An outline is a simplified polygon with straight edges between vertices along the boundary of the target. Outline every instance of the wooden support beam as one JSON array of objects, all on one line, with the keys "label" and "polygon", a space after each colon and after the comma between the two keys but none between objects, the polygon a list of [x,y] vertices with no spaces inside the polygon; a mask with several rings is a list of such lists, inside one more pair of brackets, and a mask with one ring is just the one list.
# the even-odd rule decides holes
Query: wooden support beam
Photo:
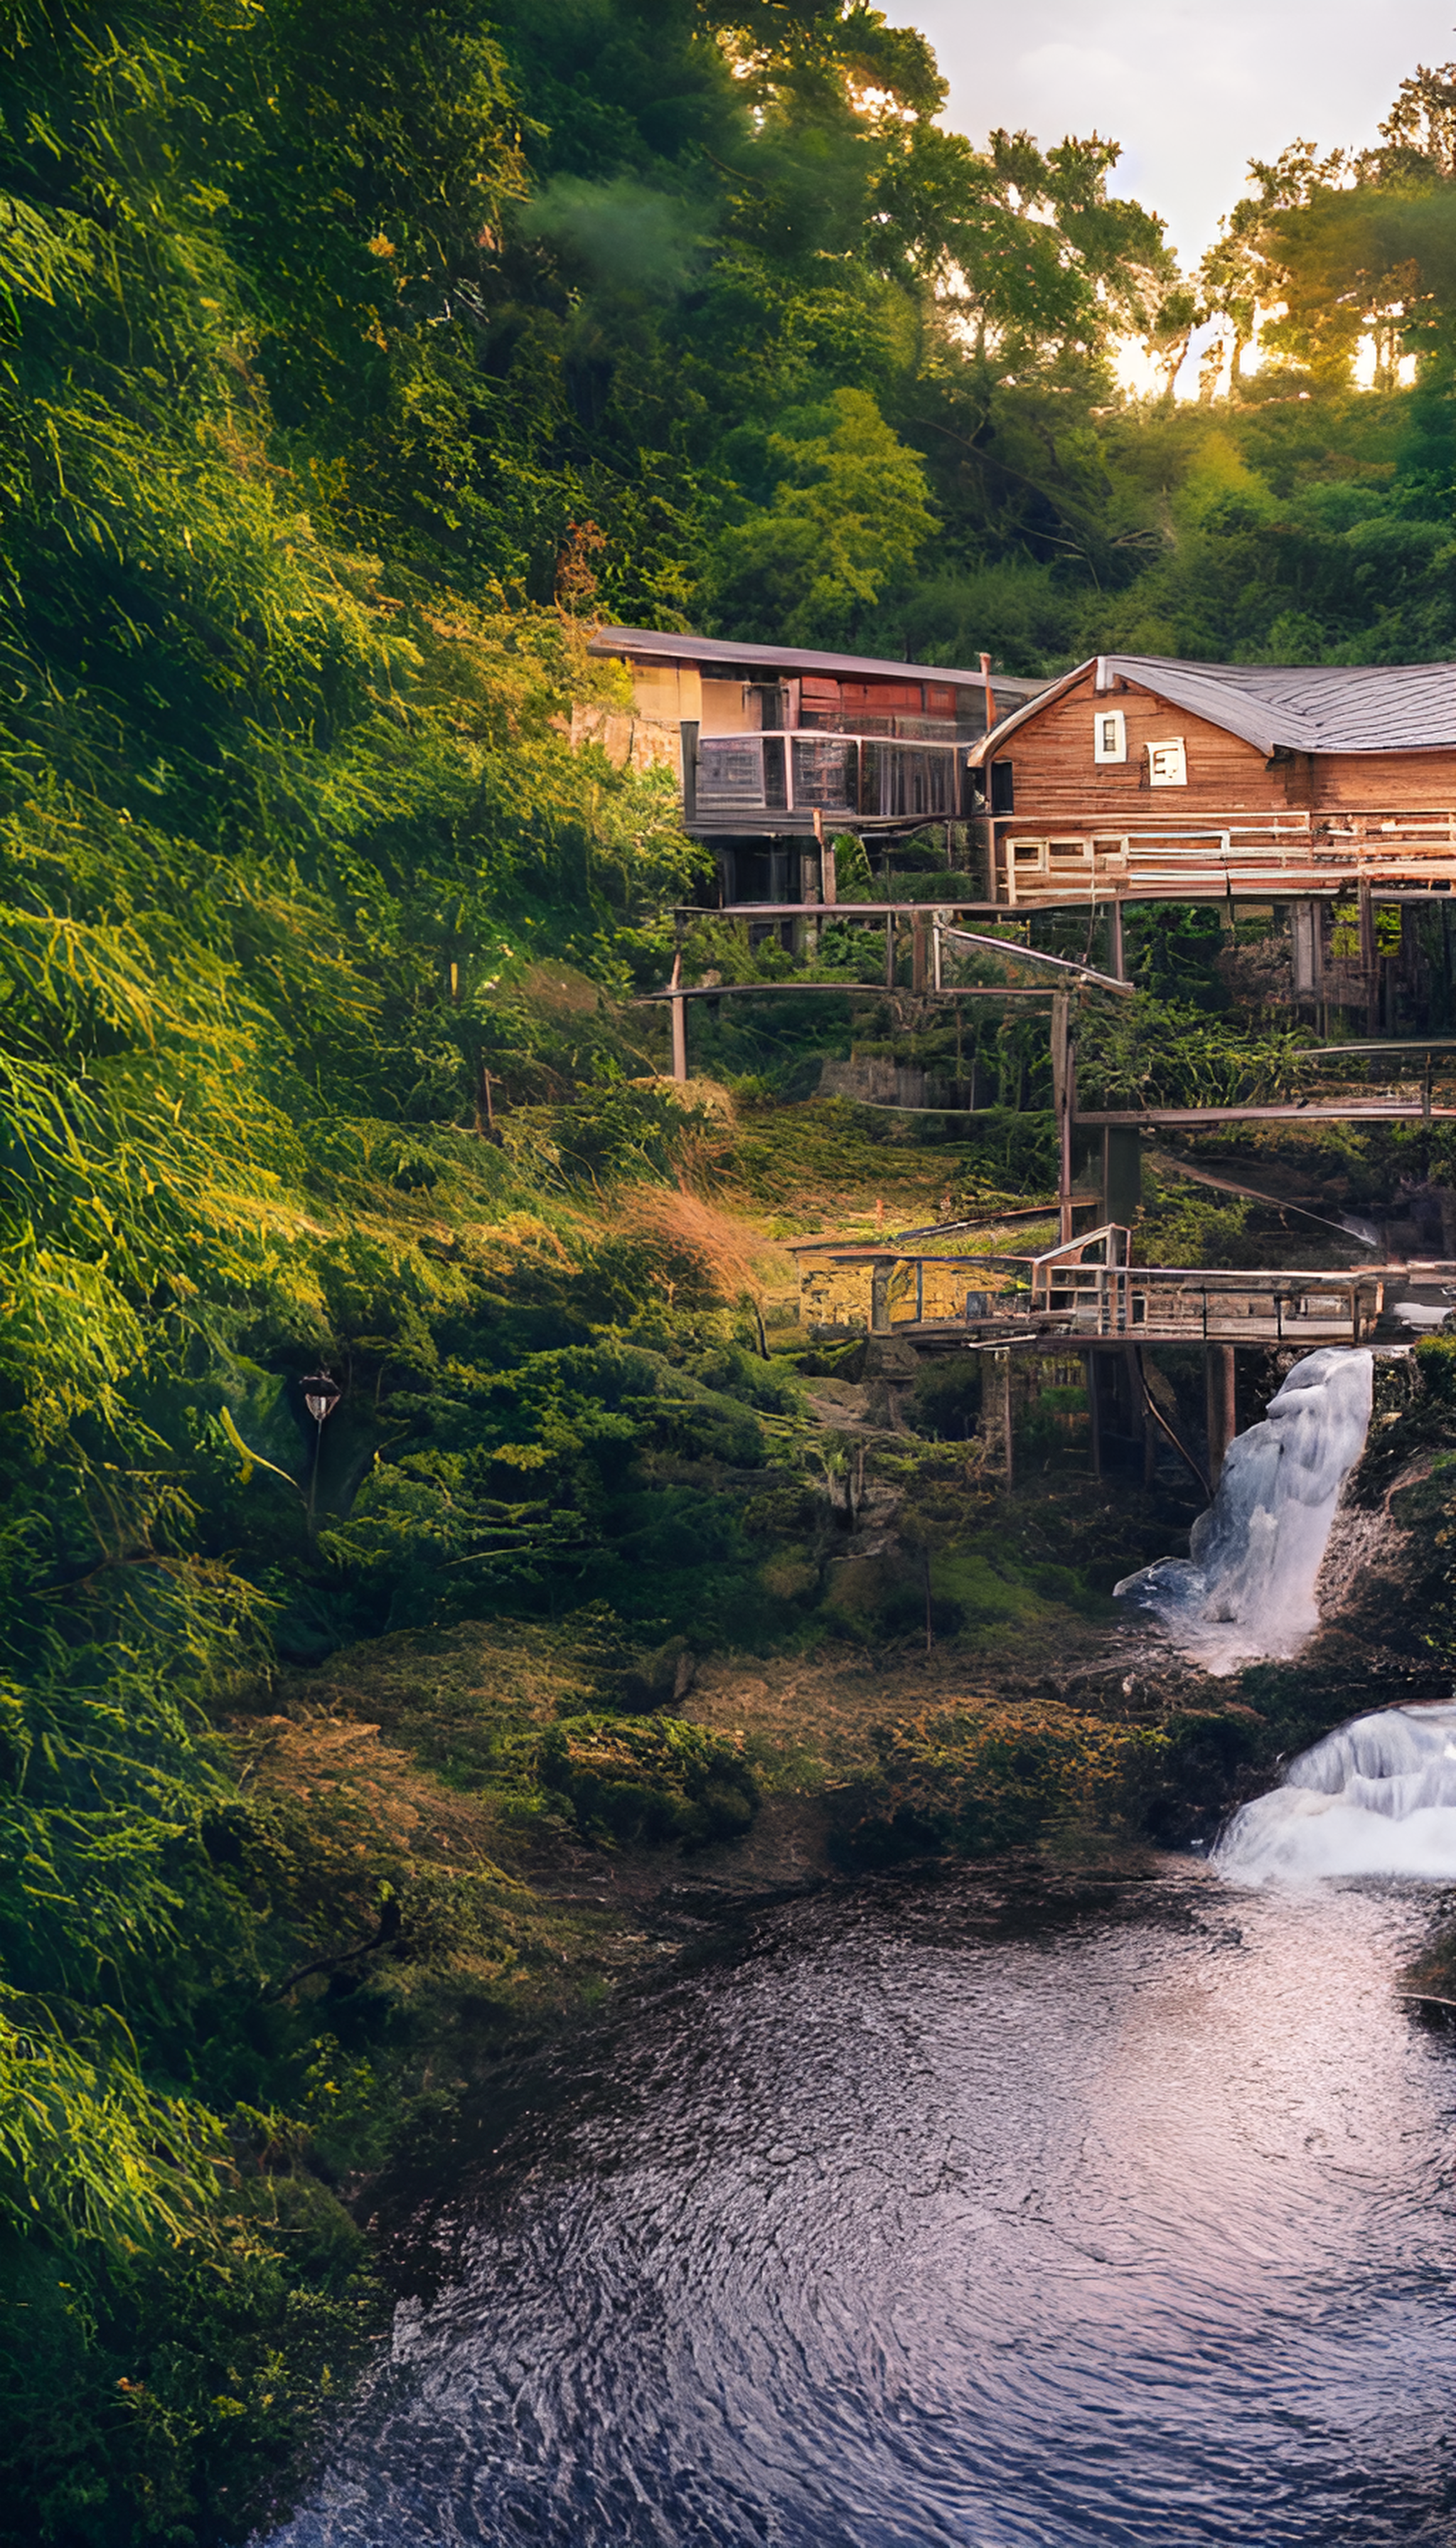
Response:
[{"label": "wooden support beam", "polygon": [[[1077,1119],[1084,1127],[1160,1128],[1189,1131],[1242,1122],[1301,1123],[1410,1122],[1422,1120],[1423,1108],[1418,1102],[1280,1104],[1108,1112],[1097,1110],[1080,1112]],[[1435,1121],[1456,1120],[1456,1107],[1434,1106],[1431,1111]]]},{"label": "wooden support beam", "polygon": [[1236,1374],[1233,1345],[1226,1343],[1206,1346],[1206,1404],[1210,1483],[1216,1489],[1228,1448],[1236,1432]]},{"label": "wooden support beam", "polygon": [[[675,1082],[685,1083],[688,1075],[687,1062],[685,1000],[681,996],[671,998],[671,1027],[672,1076]],[[681,946],[675,955],[672,981],[675,986],[681,982],[682,953]]]},{"label": "wooden support beam", "polygon": [[1005,1485],[1009,1493],[1014,1487],[1015,1481],[1013,1375],[1012,1357],[1009,1351],[1003,1348],[995,1351],[989,1357],[999,1385],[996,1391],[996,1410],[1002,1441]]},{"label": "wooden support beam", "polygon": [[[848,981],[781,979],[749,982],[687,985],[635,996],[631,1005],[648,1005],[666,1000],[719,999],[740,996],[823,994],[832,996],[879,999],[883,991],[875,984]],[[939,995],[948,1000],[1048,1001],[1055,996],[1049,985],[944,985]],[[894,987],[888,976],[885,987]]]},{"label": "wooden support beam", "polygon": [[1101,1410],[1098,1356],[1088,1350],[1082,1357],[1085,1375],[1089,1412],[1089,1438],[1092,1472],[1095,1481],[1102,1482],[1103,1476]]},{"label": "wooden support beam", "polygon": [[1359,885],[1357,898],[1360,965],[1363,990],[1363,1000],[1368,1019],[1378,1029],[1379,956],[1370,884],[1362,879]]},{"label": "wooden support beam", "polygon": [[1058,1196],[1059,1241],[1064,1244],[1072,1238],[1072,1205],[1071,1150],[1073,1108],[1073,1050],[1070,1041],[1070,994],[1060,991],[1053,997],[1051,1021],[1051,1063],[1053,1102],[1058,1138]]},{"label": "wooden support beam", "polygon": [[1145,1490],[1155,1483],[1159,1434],[1143,1373],[1139,1348],[1135,1343],[1124,1347],[1135,1415],[1140,1429],[1142,1448],[1142,1483]]},{"label": "wooden support beam", "polygon": [[1141,1142],[1138,1131],[1104,1126],[1102,1136],[1102,1210],[1104,1220],[1132,1228],[1141,1207]]}]

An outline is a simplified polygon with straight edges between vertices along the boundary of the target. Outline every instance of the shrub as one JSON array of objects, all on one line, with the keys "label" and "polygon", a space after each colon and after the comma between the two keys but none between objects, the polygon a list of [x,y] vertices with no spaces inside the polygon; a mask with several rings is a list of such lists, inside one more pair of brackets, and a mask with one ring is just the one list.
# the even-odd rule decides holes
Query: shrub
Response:
[{"label": "shrub", "polygon": [[751,1827],[760,1801],[755,1778],[743,1755],[741,1740],[662,1715],[636,1721],[590,1713],[558,1721],[536,1746],[534,1768],[542,1787],[567,1799],[583,1837],[615,1845],[680,1843],[686,1850],[743,1834]]}]

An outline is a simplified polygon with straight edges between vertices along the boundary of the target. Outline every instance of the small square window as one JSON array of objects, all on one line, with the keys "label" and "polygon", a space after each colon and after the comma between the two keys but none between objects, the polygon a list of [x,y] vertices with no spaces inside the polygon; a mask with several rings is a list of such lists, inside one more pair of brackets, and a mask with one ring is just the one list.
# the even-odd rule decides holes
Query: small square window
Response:
[{"label": "small square window", "polygon": [[1185,744],[1182,737],[1148,745],[1148,774],[1150,786],[1183,786],[1187,784],[1187,773]]},{"label": "small square window", "polygon": [[1098,711],[1094,721],[1094,763],[1100,765],[1126,763],[1127,757],[1126,714],[1121,711]]}]

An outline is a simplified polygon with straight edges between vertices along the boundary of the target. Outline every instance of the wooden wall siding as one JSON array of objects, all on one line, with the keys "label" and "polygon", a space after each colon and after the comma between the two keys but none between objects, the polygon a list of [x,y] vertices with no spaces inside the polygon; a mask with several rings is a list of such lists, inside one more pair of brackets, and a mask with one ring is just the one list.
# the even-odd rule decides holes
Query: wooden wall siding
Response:
[{"label": "wooden wall siding", "polygon": [[1422,752],[1321,756],[1315,763],[1315,805],[1318,810],[1339,808],[1393,815],[1405,811],[1428,811],[1456,806],[1456,750],[1436,750]]},{"label": "wooden wall siding", "polygon": [[[1039,822],[1115,829],[1212,813],[1283,811],[1290,803],[1288,764],[1269,770],[1262,752],[1131,684],[1099,696],[1090,669],[1081,682],[1007,738],[1003,756],[1014,766],[1015,826],[1036,829]],[[1147,777],[1147,745],[1183,737],[1186,746],[1188,785],[1152,788]],[[1127,720],[1128,760],[1122,765],[1096,765],[1093,758],[1094,720],[1099,708],[1122,710]],[[1309,803],[1308,777],[1296,802]]]},{"label": "wooden wall siding", "polygon": [[673,724],[683,718],[700,719],[702,712],[702,682],[697,666],[637,662],[630,667],[637,716],[654,723]]},{"label": "wooden wall siding", "polygon": [[[1008,737],[1003,757],[1012,761],[1015,776],[1015,823],[1018,830],[1065,825],[1074,830],[1155,827],[1205,815],[1345,809],[1380,816],[1456,807],[1456,749],[1335,756],[1292,754],[1269,767],[1261,751],[1131,683],[1098,695],[1090,670],[1074,687]],[[1188,785],[1153,788],[1148,784],[1146,746],[1182,736],[1186,745]],[[1093,726],[1098,707],[1122,710],[1127,720],[1128,761],[1120,765],[1097,765],[1093,758]]]}]

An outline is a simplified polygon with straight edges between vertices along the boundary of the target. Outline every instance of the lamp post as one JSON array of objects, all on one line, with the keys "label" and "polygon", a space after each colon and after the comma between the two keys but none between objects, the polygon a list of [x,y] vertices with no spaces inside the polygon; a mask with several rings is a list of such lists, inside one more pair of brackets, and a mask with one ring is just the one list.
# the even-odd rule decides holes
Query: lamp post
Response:
[{"label": "lamp post", "polygon": [[314,1521],[318,1472],[323,1424],[338,1403],[341,1395],[339,1386],[326,1371],[305,1376],[302,1384],[305,1404],[316,1424],[316,1440],[308,1502],[308,1513],[311,1526]]}]

